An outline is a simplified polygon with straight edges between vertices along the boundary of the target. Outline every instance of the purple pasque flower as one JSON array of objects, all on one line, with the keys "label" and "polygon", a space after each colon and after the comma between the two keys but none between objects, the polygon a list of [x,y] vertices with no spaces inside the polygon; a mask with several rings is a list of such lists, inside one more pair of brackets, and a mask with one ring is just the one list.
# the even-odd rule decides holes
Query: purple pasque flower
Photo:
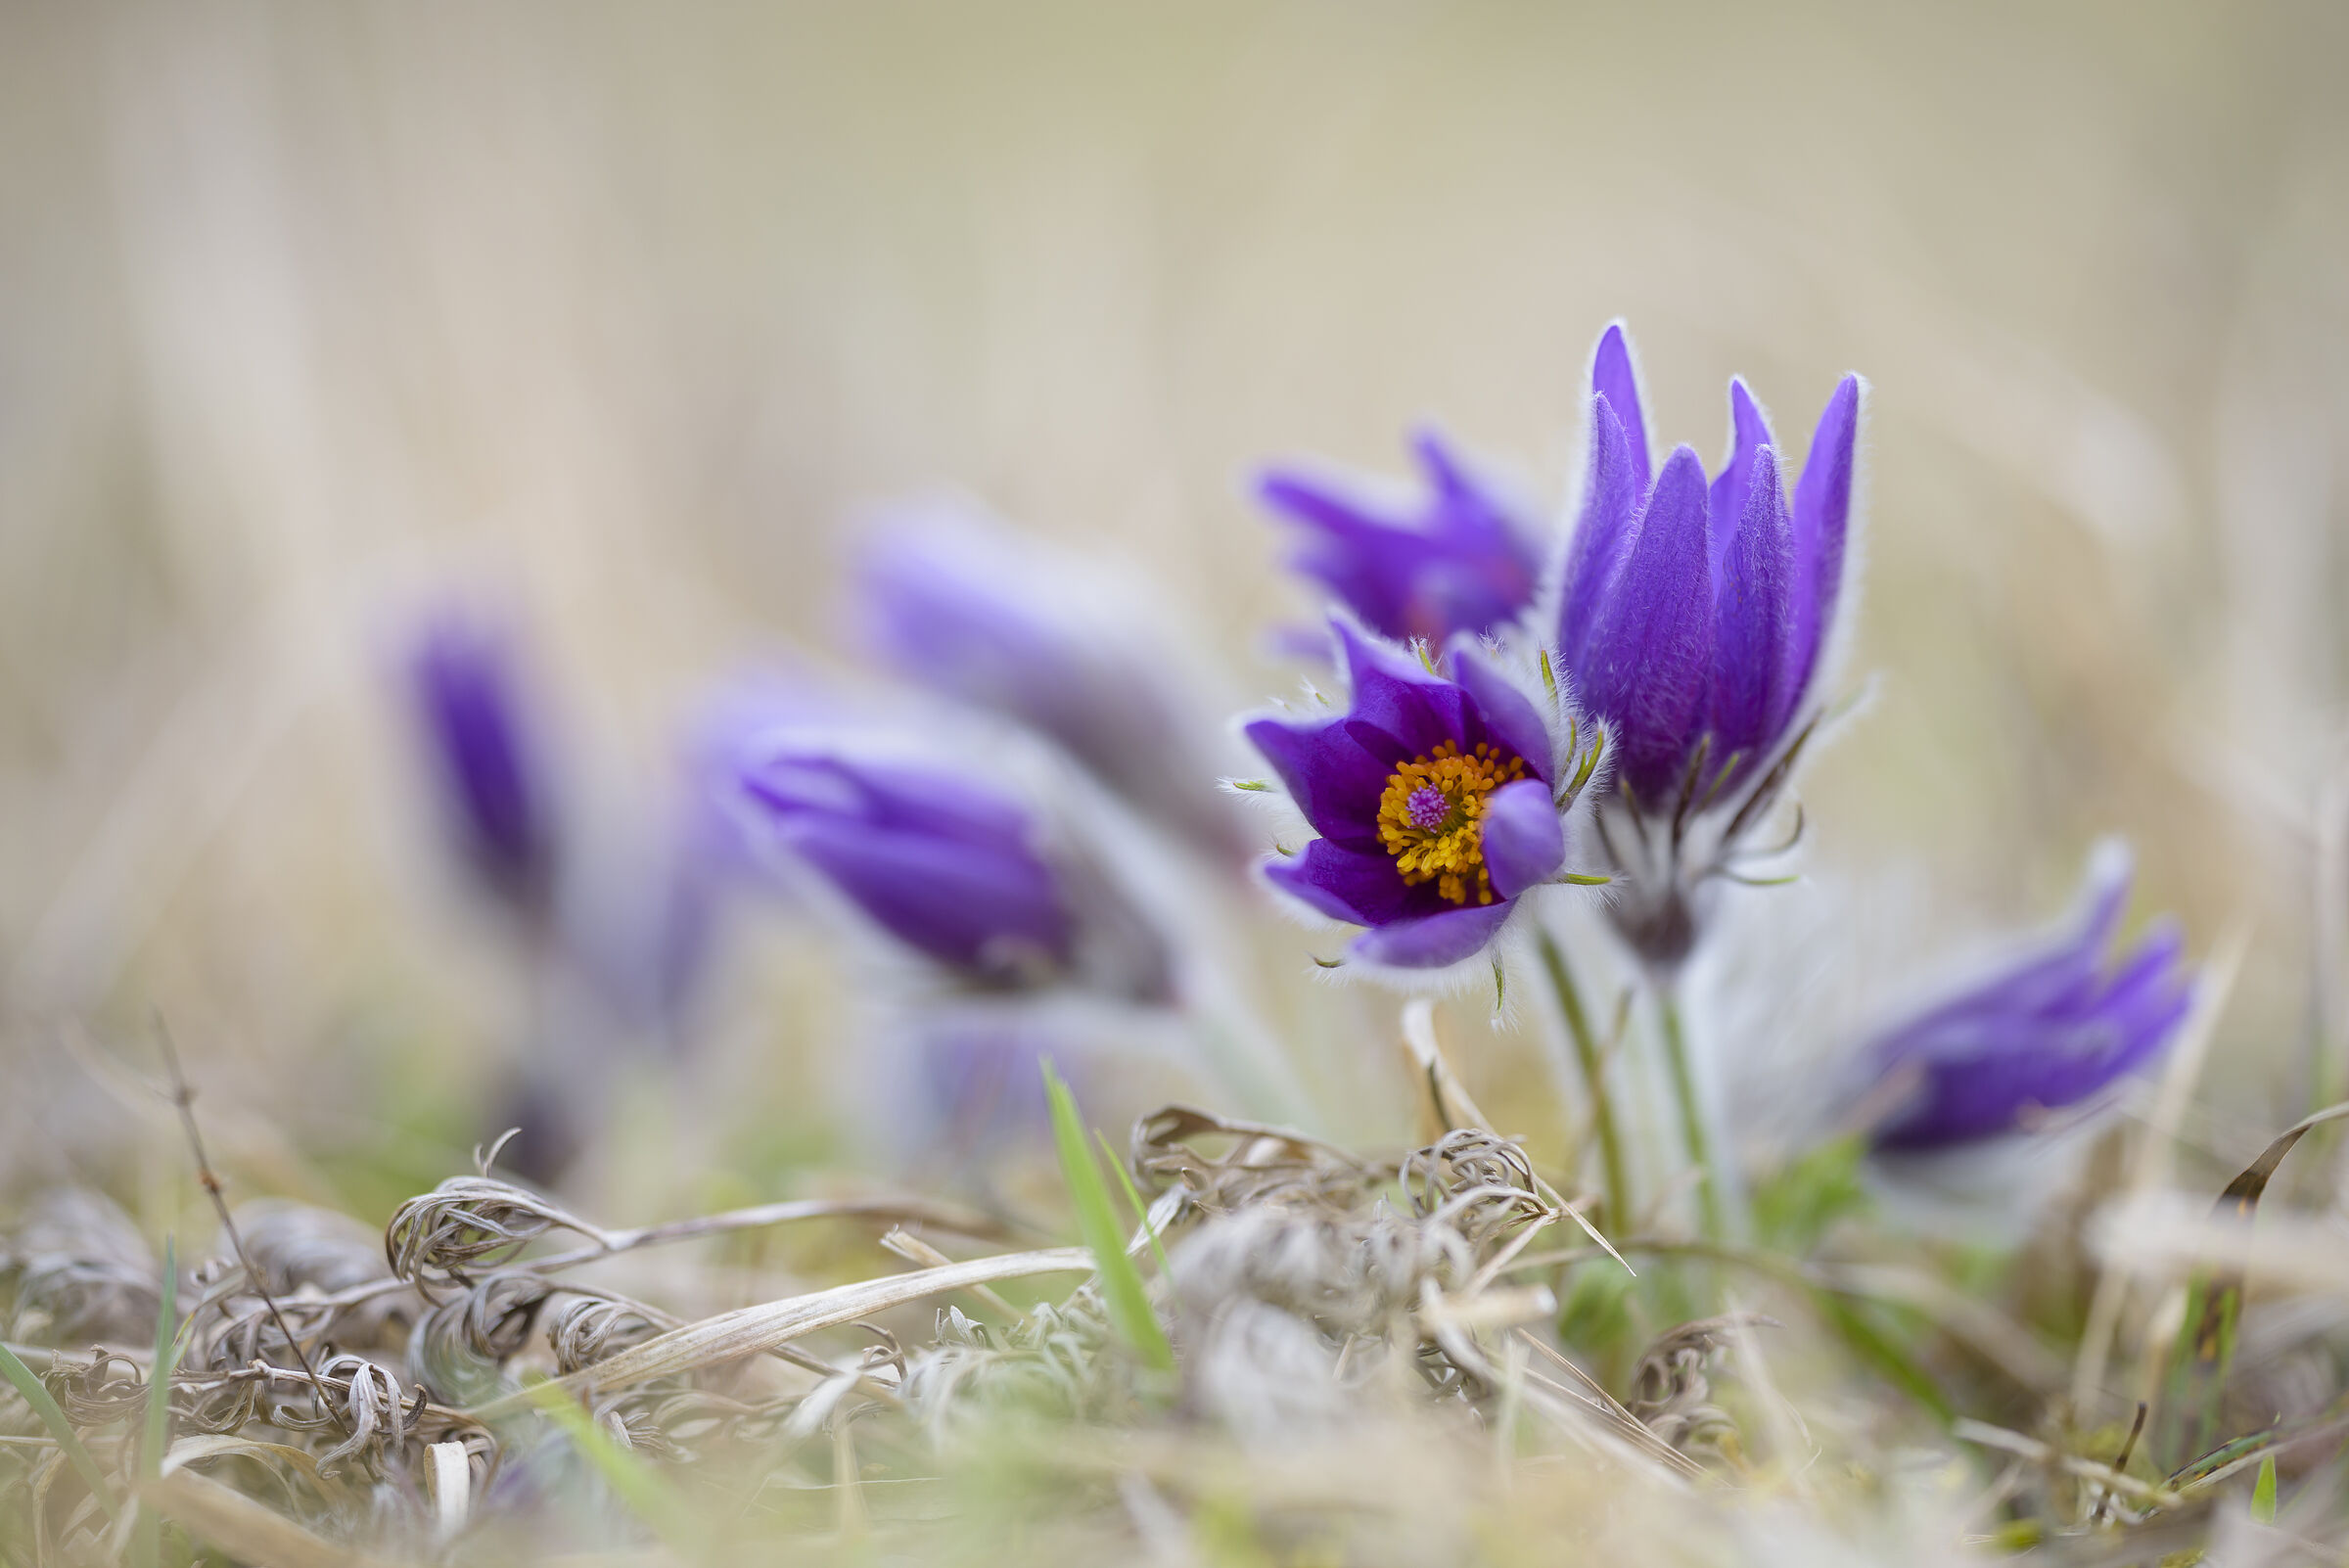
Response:
[{"label": "purple pasque flower", "polygon": [[838,752],[790,747],[747,763],[739,781],[745,796],[776,840],[897,941],[943,965],[990,985],[1036,983],[1065,968],[1074,953],[1072,913],[1051,868],[1036,848],[1037,824],[1015,800],[968,776],[913,763],[867,761]]},{"label": "purple pasque flower", "polygon": [[1786,459],[1742,379],[1730,381],[1731,440],[1727,460],[1710,483],[1694,449],[1681,444],[1655,470],[1627,337],[1618,323],[1603,334],[1593,358],[1589,454],[1580,519],[1569,549],[1560,611],[1558,652],[1583,703],[1613,729],[1615,779],[1645,812],[1681,814],[1691,801],[1727,800],[1777,755],[1807,707],[1842,593],[1863,386],[1857,375],[1843,378],[1821,415],[1789,498]]},{"label": "purple pasque flower", "polygon": [[1308,721],[1264,717],[1245,726],[1316,837],[1295,854],[1267,862],[1267,875],[1276,886],[1323,915],[1366,928],[1349,949],[1363,960],[1409,970],[1445,967],[1480,952],[1497,938],[1523,893],[1558,875],[1566,851],[1563,817],[1595,759],[1585,753],[1573,777],[1537,706],[1462,638],[1449,651],[1442,673],[1340,622],[1334,625],[1352,692],[1345,714]]},{"label": "purple pasque flower", "polygon": [[505,635],[452,609],[428,622],[409,654],[408,676],[420,737],[438,784],[444,822],[461,858],[493,897],[532,922],[548,914],[557,880],[559,846],[552,791]]},{"label": "purple pasque flower", "polygon": [[900,508],[870,532],[859,553],[855,579],[862,637],[898,673],[941,695],[1016,719],[1045,736],[1137,808],[1220,855],[1236,858],[1243,851],[1237,816],[1216,789],[1212,729],[1188,696],[1177,659],[1139,625],[1118,584],[1082,563],[1009,533],[969,503],[942,500]]},{"label": "purple pasque flower", "polygon": [[1873,1082],[1906,1089],[1896,1107],[1873,1127],[1871,1140],[1880,1151],[1913,1152],[1949,1149],[2029,1130],[2039,1114],[2089,1105],[2124,1078],[2152,1064],[2175,1037],[2191,1004],[2194,982],[2183,963],[2178,927],[2164,919],[2126,951],[2115,951],[2115,940],[2133,877],[2126,848],[2110,842],[2093,857],[2080,911],[2067,927],[2027,946],[1962,991],[1877,1037],[1864,1058]]},{"label": "purple pasque flower", "polygon": [[714,784],[734,812],[742,851],[770,869],[830,890],[895,943],[969,987],[1031,992],[1059,987],[1154,1005],[1173,999],[1174,958],[1159,928],[1075,824],[1037,807],[1049,795],[1018,786],[1018,767],[989,768],[970,761],[984,747],[1001,761],[1015,761],[1017,738],[993,729],[960,734],[938,723],[845,718],[820,695],[771,691],[735,702],[720,717],[733,730]]},{"label": "purple pasque flower", "polygon": [[1285,470],[1267,472],[1258,484],[1259,499],[1300,529],[1300,541],[1289,565],[1322,582],[1368,629],[1397,642],[1420,639],[1441,646],[1456,633],[1490,634],[1517,619],[1535,600],[1540,573],[1539,554],[1511,511],[1460,464],[1432,431],[1422,431],[1413,443],[1426,480],[1427,494],[1415,504],[1381,503],[1345,486]]}]

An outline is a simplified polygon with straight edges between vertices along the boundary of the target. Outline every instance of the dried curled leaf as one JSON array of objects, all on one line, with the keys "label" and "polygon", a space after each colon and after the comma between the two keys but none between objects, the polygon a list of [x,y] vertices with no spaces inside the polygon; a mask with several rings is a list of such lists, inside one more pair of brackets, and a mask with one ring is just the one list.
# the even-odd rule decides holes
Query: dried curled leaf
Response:
[{"label": "dried curled leaf", "polygon": [[601,1243],[607,1239],[602,1231],[538,1195],[508,1182],[482,1176],[451,1177],[427,1194],[403,1202],[386,1228],[386,1254],[393,1275],[414,1285],[428,1300],[438,1301],[443,1290],[465,1278],[468,1271],[513,1261],[532,1241],[555,1229],[567,1229]]}]

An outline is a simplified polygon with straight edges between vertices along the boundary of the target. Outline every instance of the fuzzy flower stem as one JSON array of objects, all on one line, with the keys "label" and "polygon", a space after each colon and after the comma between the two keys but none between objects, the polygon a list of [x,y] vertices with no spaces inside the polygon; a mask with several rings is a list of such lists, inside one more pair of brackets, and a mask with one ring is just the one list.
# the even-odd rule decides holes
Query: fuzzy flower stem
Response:
[{"label": "fuzzy flower stem", "polygon": [[1632,1222],[1629,1181],[1620,1138],[1596,1040],[1562,949],[1546,926],[1536,927],[1540,952],[1557,998],[1590,1101],[1593,1127],[1601,1157],[1608,1228],[1620,1229]]},{"label": "fuzzy flower stem", "polygon": [[1725,1243],[1727,1232],[1720,1181],[1692,1071],[1676,990],[1669,981],[1657,984],[1656,994],[1668,1064],[1681,1115],[1682,1137],[1689,1159],[1698,1171],[1697,1190],[1703,1237],[1715,1246]]}]

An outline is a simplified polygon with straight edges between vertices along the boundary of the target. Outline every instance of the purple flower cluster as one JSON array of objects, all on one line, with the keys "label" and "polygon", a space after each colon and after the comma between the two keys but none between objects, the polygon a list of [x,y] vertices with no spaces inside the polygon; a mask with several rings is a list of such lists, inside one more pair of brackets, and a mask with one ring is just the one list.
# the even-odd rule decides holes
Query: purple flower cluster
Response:
[{"label": "purple flower cluster", "polygon": [[[1735,807],[1716,840],[1734,841],[1769,803],[1798,740],[1843,591],[1863,386],[1847,376],[1829,399],[1790,496],[1784,460],[1765,417],[1741,380],[1730,383],[1730,454],[1713,479],[1684,444],[1655,468],[1628,341],[1619,325],[1602,335],[1592,361],[1589,450],[1580,519],[1560,561],[1555,643],[1540,649],[1551,700],[1537,704],[1488,675],[1468,693],[1478,664],[1457,645],[1421,676],[1389,673],[1406,663],[1348,637],[1355,709],[1312,751],[1285,739],[1297,730],[1268,719],[1248,729],[1320,837],[1296,863],[1274,863],[1271,880],[1319,911],[1366,928],[1355,954],[1403,967],[1442,967],[1476,952],[1499,933],[1516,897],[1561,870],[1565,816],[1580,791],[1554,791],[1535,836],[1536,792],[1486,783],[1444,797],[1446,853],[1478,874],[1425,876],[1430,853],[1387,807],[1409,802],[1413,768],[1436,762],[1437,726],[1404,734],[1385,721],[1393,686],[1433,683],[1464,692],[1446,712],[1468,715],[1499,702],[1543,729],[1510,751],[1534,779],[1556,782],[1529,752],[1573,750],[1603,724],[1609,807],[1667,822],[1661,851],[1635,825],[1640,853],[1628,853],[1598,820],[1596,835],[1618,887],[1612,909],[1634,949],[1667,969],[1683,958],[1698,935],[1690,884],[1725,868],[1733,841],[1710,844],[1715,861],[1684,865],[1686,816]],[[1441,646],[1461,636],[1521,643],[1537,574],[1531,548],[1510,517],[1430,438],[1421,442],[1432,498],[1420,517],[1396,519],[1281,472],[1263,482],[1266,499],[1314,531],[1300,567],[1328,585],[1370,632]]]},{"label": "purple flower cluster", "polygon": [[[1488,953],[1547,886],[1608,882],[1606,916],[1650,980],[1665,988],[1711,919],[1714,880],[1744,879],[1748,834],[1774,811],[1819,716],[1821,679],[1845,605],[1865,384],[1842,378],[1794,464],[1743,380],[1730,381],[1727,456],[1711,474],[1687,444],[1657,458],[1628,338],[1610,325],[1589,364],[1587,453],[1573,529],[1554,544],[1430,433],[1415,440],[1423,484],[1408,503],[1285,468],[1263,477],[1258,495],[1295,533],[1294,567],[1327,590],[1345,699],[1254,716],[1243,731],[1279,782],[1232,781],[1237,790],[1283,795],[1311,834],[1265,862],[1271,886],[1311,912],[1355,928],[1349,957],[1393,971],[1446,971]],[[864,542],[852,600],[865,648],[930,704],[900,711],[801,680],[725,715],[701,761],[693,865],[673,927],[698,947],[709,907],[707,866],[748,851],[993,1015],[968,1060],[986,1065],[1033,1056],[1041,997],[1176,1007],[1174,932],[1133,869],[1170,849],[1229,870],[1236,836],[1182,672],[1188,651],[1141,632],[1129,598],[957,505],[906,508]],[[2089,1105],[2156,1057],[2177,1031],[2192,992],[2177,933],[2165,925],[2116,956],[2127,866],[2103,859],[2075,926],[1874,1040],[1865,1057],[1874,1082],[1906,1091],[1871,1135],[1884,1151],[1947,1148],[2028,1128],[2037,1114]],[[410,667],[414,704],[459,855],[489,897],[541,931],[553,922],[564,866],[555,789],[502,638],[448,617],[428,626]],[[1605,876],[1570,870],[1578,850]]]}]

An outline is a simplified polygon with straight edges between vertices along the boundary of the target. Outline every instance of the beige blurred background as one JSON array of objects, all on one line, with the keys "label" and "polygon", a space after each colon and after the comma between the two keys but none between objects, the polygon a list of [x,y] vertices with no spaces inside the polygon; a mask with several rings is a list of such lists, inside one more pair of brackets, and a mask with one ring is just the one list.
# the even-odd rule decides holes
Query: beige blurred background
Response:
[{"label": "beige blurred background", "polygon": [[[2116,829],[2141,847],[2144,908],[2176,908],[2203,953],[2238,925],[2253,937],[2197,1136],[2225,1155],[2304,1107],[2313,1051],[2349,1054],[2341,957],[2349,510],[2336,452],[2349,430],[2349,15],[2335,5],[1451,6],[1359,2],[1286,5],[10,6],[0,63],[0,1182],[178,1163],[137,1083],[152,1010],[170,1016],[251,1177],[367,1205],[460,1159],[479,1061],[514,1036],[512,981],[434,867],[387,673],[404,615],[451,585],[513,608],[568,740],[614,801],[660,772],[693,694],[760,652],[835,642],[842,540],[857,507],[912,487],[964,484],[1044,537],[1136,562],[1247,701],[1292,678],[1262,660],[1264,628],[1309,609],[1243,486],[1267,456],[1306,453],[1396,472],[1406,427],[1431,418],[1556,511],[1573,478],[1581,362],[1607,318],[1633,323],[1660,438],[1719,451],[1727,376],[1746,373],[1796,444],[1841,371],[1871,378],[1865,587],[1849,680],[1877,677],[1871,708],[1810,778],[1814,864],[1828,887],[1900,883],[1929,944],[2060,908],[2093,837]],[[706,1159],[764,1143],[823,1159],[823,1061],[847,1051],[783,943],[765,946],[709,1072],[760,1072]],[[1383,1054],[1388,1002],[1312,986],[1285,948],[1266,978],[1272,1016]],[[1519,1027],[1457,1030],[1494,1084],[1516,1083]]]}]

